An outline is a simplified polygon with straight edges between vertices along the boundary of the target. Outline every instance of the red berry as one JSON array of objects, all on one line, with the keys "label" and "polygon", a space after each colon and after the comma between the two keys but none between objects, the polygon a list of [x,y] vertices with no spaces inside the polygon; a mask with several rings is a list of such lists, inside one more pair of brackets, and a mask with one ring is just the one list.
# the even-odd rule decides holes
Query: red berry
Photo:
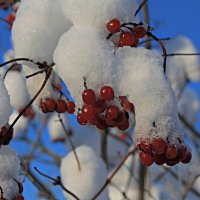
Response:
[{"label": "red berry", "polygon": [[187,151],[186,154],[185,158],[182,160],[180,161],[184,164],[190,163],[191,159],[192,159],[192,155],[190,151]]},{"label": "red berry", "polygon": [[6,126],[3,126],[1,129],[0,133],[0,137],[4,136],[6,133],[8,129]]},{"label": "red berry", "polygon": [[118,125],[122,125],[128,121],[129,116],[128,112],[124,111],[120,111],[117,118],[117,123]]},{"label": "red berry", "polygon": [[101,117],[97,115],[96,116],[96,127],[101,130],[105,130],[107,127],[107,125],[104,119]]},{"label": "red berry", "polygon": [[139,41],[138,37],[133,34],[133,33],[126,31],[124,32],[122,32],[120,36],[119,45],[119,47],[128,46],[134,47],[138,45]]},{"label": "red berry", "polygon": [[59,113],[65,113],[67,109],[67,107],[65,101],[61,99],[59,99],[58,101],[57,99],[56,112]]},{"label": "red berry", "polygon": [[108,86],[103,86],[105,87],[102,87],[100,92],[101,96],[104,100],[112,100],[114,97],[114,92],[112,87]]},{"label": "red berry", "polygon": [[125,141],[127,136],[125,135],[127,134],[121,134],[118,136],[120,141]]},{"label": "red berry", "polygon": [[182,160],[186,157],[187,151],[187,149],[185,145],[181,145],[178,152],[180,160]]},{"label": "red berry", "polygon": [[166,164],[170,166],[173,166],[179,163],[180,161],[179,157],[175,157],[177,158],[170,159],[166,159]]},{"label": "red berry", "polygon": [[109,119],[116,119],[118,117],[119,113],[119,108],[117,106],[113,105],[109,105],[107,108],[106,113],[106,118]]},{"label": "red berry", "polygon": [[91,105],[95,104],[96,100],[96,96],[94,91],[91,89],[85,89],[82,94],[82,98],[84,103],[90,105]]},{"label": "red berry", "polygon": [[151,143],[149,139],[143,139],[142,141],[141,139],[139,146],[140,150],[141,150],[147,153],[151,153]]},{"label": "red berry", "polygon": [[134,28],[134,33],[138,36],[136,37],[141,38],[145,37],[147,31],[146,30],[143,26],[138,26]]},{"label": "red berry", "polygon": [[15,14],[12,13],[8,15],[6,19],[7,22],[12,26],[13,23],[16,17]]},{"label": "red berry", "polygon": [[77,120],[79,124],[84,125],[88,124],[87,123],[87,120],[82,116],[83,115],[79,113],[77,116]]},{"label": "red berry", "polygon": [[56,107],[56,101],[55,100],[51,98],[47,98],[45,101],[46,106],[48,110],[48,112],[52,112],[55,111]]},{"label": "red berry", "polygon": [[166,159],[165,154],[154,154],[154,160],[157,165],[163,165],[166,161]]},{"label": "red berry", "polygon": [[76,107],[74,102],[70,101],[68,101],[67,103],[66,101],[67,112],[71,114],[73,114],[75,111],[75,107]]},{"label": "red berry", "polygon": [[115,119],[108,118],[106,119],[105,120],[105,121],[108,127],[115,127],[117,123]]},{"label": "red berry", "polygon": [[139,153],[139,156],[142,164],[145,166],[149,166],[153,164],[154,163],[154,159],[152,155],[153,154],[146,153],[142,151]]},{"label": "red berry", "polygon": [[175,158],[176,157],[177,157],[178,152],[176,146],[173,144],[169,145],[168,146],[165,154],[166,156],[166,158],[171,159]]},{"label": "red berry", "polygon": [[93,120],[95,117],[95,112],[93,106],[89,105],[84,105],[82,108],[82,113],[83,117],[87,120]]},{"label": "red berry", "polygon": [[152,150],[157,154],[161,154],[165,153],[165,152],[167,148],[167,144],[164,139],[160,138],[157,138],[153,140],[152,146]]},{"label": "red berry", "polygon": [[107,24],[107,28],[110,33],[115,33],[120,31],[121,25],[120,21],[117,19],[114,19],[110,20]]},{"label": "red berry", "polygon": [[119,123],[117,126],[119,130],[125,130],[129,128],[129,121],[125,121],[124,123],[119,125]]},{"label": "red berry", "polygon": [[134,40],[132,45],[130,46],[133,47],[137,47],[139,43],[139,37],[135,34],[133,32],[134,38]]},{"label": "red berry", "polygon": [[121,104],[123,108],[127,111],[133,111],[131,112],[135,113],[135,109],[133,104],[130,102],[126,96],[119,96],[120,101],[121,99]]},{"label": "red berry", "polygon": [[107,106],[106,102],[103,100],[97,100],[95,104],[94,103],[94,108],[96,113],[100,113],[104,112]]},{"label": "red berry", "polygon": [[48,113],[48,109],[46,105],[46,102],[43,100],[41,100],[40,102],[40,106],[39,104],[41,110],[42,110],[43,113]]}]

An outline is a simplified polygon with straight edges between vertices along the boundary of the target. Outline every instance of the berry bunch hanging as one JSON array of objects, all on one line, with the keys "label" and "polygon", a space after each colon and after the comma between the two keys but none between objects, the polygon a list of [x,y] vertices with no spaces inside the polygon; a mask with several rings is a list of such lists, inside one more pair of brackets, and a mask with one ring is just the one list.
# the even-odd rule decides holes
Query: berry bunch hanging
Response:
[{"label": "berry bunch hanging", "polygon": [[[115,97],[113,88],[110,86],[103,86],[101,89],[99,94],[100,98],[97,98],[95,93],[94,90],[86,88],[83,92],[82,95],[82,99],[84,103],[82,107],[79,111],[77,116],[77,120],[81,125],[85,125],[89,122],[90,124],[95,125],[98,129],[105,130],[106,128],[113,127],[117,127],[121,130],[125,130],[129,128],[129,113],[127,112],[134,112],[134,107],[132,103],[128,101],[127,97],[123,96],[117,97]],[[118,104],[114,101],[117,100]]]}]

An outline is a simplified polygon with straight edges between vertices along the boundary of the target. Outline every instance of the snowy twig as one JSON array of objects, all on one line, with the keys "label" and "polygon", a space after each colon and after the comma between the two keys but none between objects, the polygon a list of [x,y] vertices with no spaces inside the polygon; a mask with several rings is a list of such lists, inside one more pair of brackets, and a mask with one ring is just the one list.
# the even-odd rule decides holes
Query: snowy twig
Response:
[{"label": "snowy twig", "polygon": [[112,180],[113,178],[117,173],[123,165],[128,158],[133,154],[134,154],[137,149],[137,147],[132,147],[134,148],[130,150],[127,154],[118,165],[112,173],[107,179],[103,186],[102,187],[94,196],[91,200],[95,200],[104,190]]},{"label": "snowy twig", "polygon": [[51,180],[52,180],[54,185],[60,185],[63,190],[72,196],[77,200],[80,200],[77,196],[67,189],[66,189],[61,180],[60,177],[54,178],[51,177],[43,173],[36,168],[38,167],[34,167],[35,170],[41,175]]},{"label": "snowy twig", "polygon": [[73,152],[76,160],[77,162],[78,168],[80,172],[81,170],[81,166],[78,156],[76,152],[75,147],[70,137],[70,135],[65,126],[61,117],[60,118],[60,114],[58,114],[58,117],[64,131],[67,136]]}]

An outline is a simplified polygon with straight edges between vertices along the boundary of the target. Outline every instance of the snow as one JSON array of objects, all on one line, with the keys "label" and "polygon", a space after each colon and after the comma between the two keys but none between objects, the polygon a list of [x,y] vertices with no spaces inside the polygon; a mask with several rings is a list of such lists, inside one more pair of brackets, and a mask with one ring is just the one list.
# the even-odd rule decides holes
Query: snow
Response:
[{"label": "snow", "polygon": [[[166,73],[172,84],[172,87],[176,94],[176,97],[179,98],[184,87],[188,79],[192,81],[199,81],[200,79],[200,61],[198,56],[174,56],[170,57],[167,57],[167,64]],[[173,53],[196,53],[198,52],[193,43],[186,37],[182,35],[177,35],[177,36],[165,42],[165,46],[168,54]]]},{"label": "snow", "polygon": [[32,59],[41,62],[45,61],[50,64],[53,60],[52,59],[53,52],[57,44],[59,38],[71,25],[68,20],[64,17],[56,0],[42,0],[38,1],[32,0],[22,0],[17,13],[16,19],[13,25],[12,32],[12,36],[16,58],[22,57]]},{"label": "snow", "polygon": [[0,77],[0,97],[1,95],[0,102],[0,127],[4,126],[8,121],[10,116],[12,113],[12,108],[10,102],[10,98],[6,89],[5,85],[1,76]]},{"label": "snow", "polygon": [[10,94],[11,103],[12,107],[13,107],[18,110],[19,109],[24,107],[28,102],[30,97],[29,98],[28,92],[26,86],[26,80],[23,74],[17,71],[9,71],[11,72],[7,73],[5,80],[5,85],[8,91],[9,96]]},{"label": "snow", "polygon": [[[96,154],[94,150],[88,147],[84,146],[79,146],[81,147],[76,148],[76,150],[78,157],[79,158],[81,167],[81,171],[78,170],[78,168],[73,152],[70,152],[67,156],[62,159],[61,166],[61,175],[64,186],[75,194],[80,198],[83,200],[87,200],[92,198],[98,191],[103,185],[105,183],[107,176],[107,172],[106,167],[104,163],[100,157]],[[96,199],[99,200],[108,200],[108,191],[106,188],[102,194]],[[70,200],[75,199],[69,195],[65,193],[66,198]]]},{"label": "snow", "polygon": [[[60,139],[61,139],[65,140],[66,138],[67,137],[62,125],[59,119],[58,114],[53,114],[53,115],[50,119],[48,125],[50,137],[52,141],[56,141]],[[70,126],[71,126],[69,121],[69,117],[68,116],[64,114],[60,114],[60,116],[64,124],[66,130],[69,131],[70,131]]]},{"label": "snow", "polygon": [[6,199],[11,200],[9,199],[14,199],[19,192],[19,189],[17,183],[12,179],[4,179],[2,180],[1,178],[0,183],[0,185],[3,191],[3,197]]},{"label": "snow", "polygon": [[1,146],[0,151],[0,180],[11,179],[13,179],[17,177],[19,172],[20,166],[20,162],[18,157],[15,151],[9,146]]},{"label": "snow", "polygon": [[[14,126],[14,133],[13,138],[17,137],[19,134],[20,133],[24,132],[27,128],[29,120],[27,120],[29,119],[23,116],[21,116]],[[14,112],[10,117],[9,122],[9,124],[12,124],[16,118],[19,114],[18,112]]]},{"label": "snow", "polygon": [[[177,107],[175,97],[169,82],[165,76],[163,72],[163,60],[161,56],[157,53],[153,51],[142,48],[134,48],[124,47],[116,50],[116,54],[121,62],[118,67],[118,76],[122,78],[119,80],[119,86],[121,93],[128,94],[131,102],[134,102],[136,115],[136,124],[134,132],[135,138],[136,139],[143,137],[149,137],[151,138],[160,136],[164,138],[171,134],[172,140],[177,137],[181,137],[182,130],[180,124],[177,113]],[[156,128],[152,125],[155,120]]]},{"label": "snow", "polygon": [[100,0],[102,1],[96,0],[59,0],[62,10],[65,16],[72,22],[74,26],[86,28],[93,28],[101,31],[106,29],[106,23],[110,20],[116,17],[123,22],[135,21],[133,20],[134,13],[137,8],[137,4],[135,0]]}]

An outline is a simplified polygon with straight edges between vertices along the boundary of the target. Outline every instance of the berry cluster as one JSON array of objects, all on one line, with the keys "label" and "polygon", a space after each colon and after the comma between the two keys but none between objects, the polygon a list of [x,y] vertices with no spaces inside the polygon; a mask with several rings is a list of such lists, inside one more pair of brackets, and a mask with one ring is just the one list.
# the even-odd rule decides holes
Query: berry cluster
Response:
[{"label": "berry cluster", "polygon": [[109,127],[117,127],[121,130],[125,130],[129,128],[129,115],[128,111],[130,111],[134,112],[134,108],[133,104],[128,101],[127,97],[123,96],[121,96],[117,98],[120,102],[121,103],[121,107],[115,105],[113,99],[117,97],[114,96],[114,91],[112,87],[108,86],[103,86],[101,89],[100,93],[100,97],[98,100],[95,93],[92,89],[85,89],[82,94],[82,97],[84,104],[78,113],[77,118],[78,123],[82,125],[86,125],[88,122],[94,126],[95,124],[98,129],[104,130]]},{"label": "berry cluster", "polygon": [[158,165],[162,165],[166,163],[167,165],[172,166],[177,164],[180,162],[186,164],[190,162],[192,158],[192,155],[190,151],[185,145],[180,143],[179,145],[175,144],[171,144],[161,138],[154,138],[153,140],[147,139],[142,139],[138,145],[138,147],[140,151],[139,156],[142,164],[146,166],[151,166],[154,162]]},{"label": "berry cluster", "polygon": [[[126,46],[135,47],[139,44],[139,39],[140,39],[146,36],[147,30],[144,26],[143,23],[135,24],[137,23],[127,23],[121,24],[121,23],[118,19],[114,18],[107,23],[107,29],[110,33],[110,34],[107,39],[109,39],[113,34],[120,33],[119,38],[119,40],[117,46],[120,47]],[[123,30],[123,28],[125,29],[127,30]]]},{"label": "berry cluster", "polygon": [[7,132],[9,128],[9,127],[8,123],[7,125],[3,126],[0,131],[0,145],[8,145],[12,139],[13,135],[13,128],[8,132]]},{"label": "berry cluster", "polygon": [[[28,107],[23,114],[23,116],[30,119],[34,119],[35,117],[35,113],[31,107]],[[21,113],[23,109],[19,109],[19,113]]]},{"label": "berry cluster", "polygon": [[75,106],[74,102],[67,100],[60,99],[56,100],[55,100],[51,98],[47,98],[45,99],[41,99],[39,106],[43,113],[47,113],[56,111],[58,113],[63,113],[67,112],[71,114],[73,114],[75,111]]}]

